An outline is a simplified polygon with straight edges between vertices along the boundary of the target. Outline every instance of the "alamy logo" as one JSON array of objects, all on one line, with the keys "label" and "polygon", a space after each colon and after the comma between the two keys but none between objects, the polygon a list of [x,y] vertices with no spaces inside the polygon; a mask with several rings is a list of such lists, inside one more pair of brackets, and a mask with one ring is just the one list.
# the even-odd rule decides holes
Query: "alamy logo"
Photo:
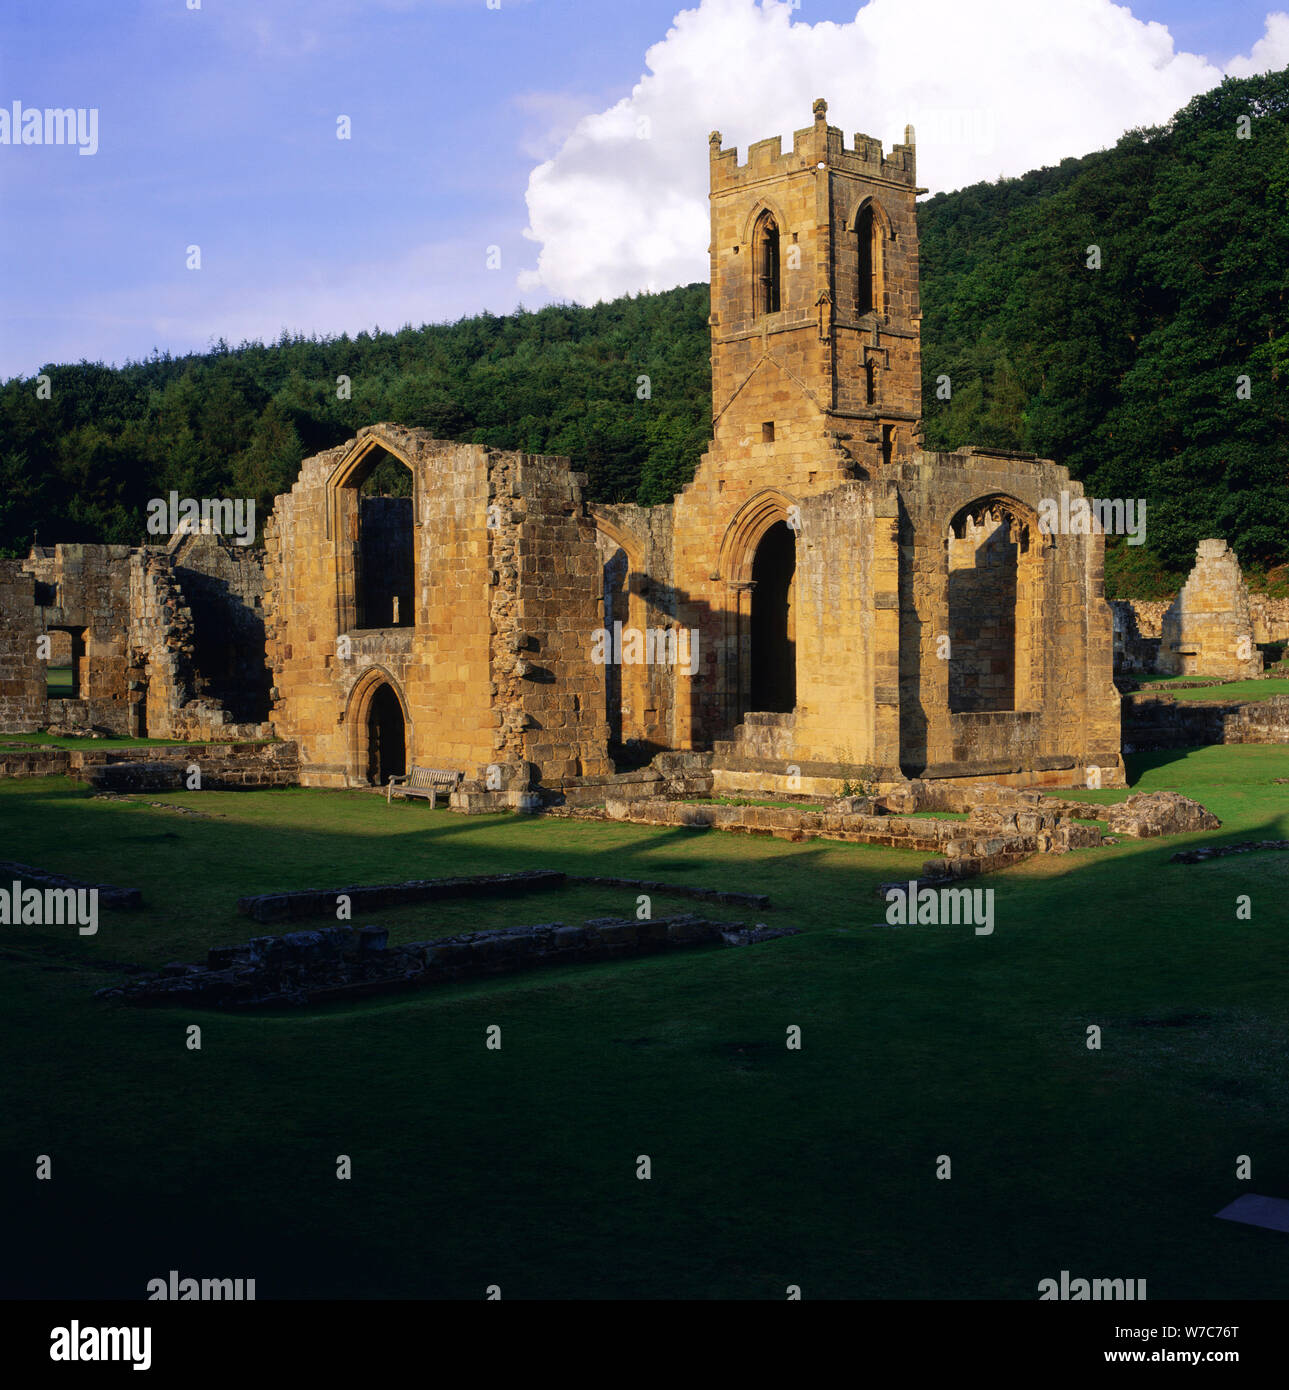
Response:
[{"label": "alamy logo", "polygon": [[151,1367],[151,1329],[147,1327],[83,1327],[75,1320],[68,1326],[57,1326],[51,1330],[50,1360],[55,1361],[131,1361],[134,1369],[146,1371]]},{"label": "alamy logo", "polygon": [[98,904],[99,890],[95,888],[51,888],[23,887],[21,880],[14,880],[8,889],[0,888],[0,925],[64,926],[77,925],[80,935],[95,935],[98,930]]},{"label": "alamy logo", "polygon": [[1054,1278],[1045,1278],[1038,1283],[1040,1301],[1055,1300],[1079,1301],[1084,1300],[1112,1300],[1146,1301],[1146,1281],[1142,1279],[1092,1279],[1076,1278],[1071,1281],[1068,1270],[1062,1270],[1059,1282]]},{"label": "alamy logo", "polygon": [[911,925],[974,925],[976,935],[991,935],[994,928],[994,889],[919,887],[914,879],[906,886],[889,887],[885,894],[888,924],[896,926]]},{"label": "alamy logo", "polygon": [[176,1270],[170,1270],[167,1279],[157,1277],[147,1282],[148,1301],[255,1301],[255,1280],[238,1278],[208,1279],[180,1278]]},{"label": "alamy logo", "polygon": [[592,662],[597,665],[668,665],[678,667],[691,677],[695,673],[698,661],[699,633],[697,629],[627,628],[620,622],[615,622],[612,632],[601,627],[592,634]]},{"label": "alamy logo", "polygon": [[237,545],[249,545],[255,537],[255,503],[253,499],[180,499],[177,491],[170,491],[168,499],[154,498],[147,503],[147,531],[153,535],[174,535],[184,532],[235,536]]},{"label": "alamy logo", "polygon": [[99,108],[24,108],[20,100],[15,100],[8,106],[0,108],[0,145],[76,145],[80,155],[96,155],[99,145]]},{"label": "alamy logo", "polygon": [[1046,498],[1039,503],[1039,529],[1045,535],[1059,534],[1064,535],[1095,534],[1128,535],[1127,545],[1141,545],[1145,539],[1147,499],[1117,499],[1075,497],[1063,490],[1058,499]]}]

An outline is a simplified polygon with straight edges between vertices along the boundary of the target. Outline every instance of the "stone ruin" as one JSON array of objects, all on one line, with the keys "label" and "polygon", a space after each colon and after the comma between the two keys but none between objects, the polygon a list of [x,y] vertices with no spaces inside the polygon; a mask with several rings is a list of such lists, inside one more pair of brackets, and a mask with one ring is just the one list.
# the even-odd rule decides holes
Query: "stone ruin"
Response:
[{"label": "stone ruin", "polygon": [[[957,879],[994,872],[1038,854],[1059,854],[1103,844],[1105,836],[1093,820],[1105,820],[1112,835],[1142,838],[1220,828],[1221,821],[1200,804],[1173,792],[1142,793],[1110,807],[1062,798],[1030,789],[995,783],[958,784],[918,779],[876,797],[820,798],[794,806],[707,804],[652,798],[609,800],[603,813],[608,819],[703,830],[716,829],[770,836],[796,842],[818,838],[936,853],[940,857],[926,862],[922,874],[933,880]],[[925,811],[966,814],[966,821],[915,815]]]},{"label": "stone ruin", "polygon": [[692,914],[657,920],[591,919],[576,927],[557,922],[476,932],[388,947],[386,928],[337,926],[253,939],[238,946],[211,948],[205,966],[174,962],[122,985],[98,991],[96,997],[136,1004],[181,1004],[230,1009],[317,1004],[460,980],[486,977],[546,966],[594,962],[704,945],[744,946],[797,934],[796,929],[713,922]]},{"label": "stone ruin", "polygon": [[[21,733],[47,727],[56,732],[207,741],[273,737],[268,719],[271,675],[265,656],[263,554],[206,532],[187,531],[158,546],[66,545],[34,548],[25,560],[0,560],[0,733]],[[40,657],[40,639],[49,642],[49,655]]]},{"label": "stone ruin", "polygon": [[[1064,468],[1035,456],[969,447],[943,454],[922,448],[916,149],[911,128],[889,152],[864,134],[849,140],[816,101],[811,126],[739,152],[710,137],[713,437],[692,481],[668,505],[592,504],[567,460],[437,440],[421,430],[381,423],[308,460],[265,524],[263,553],[190,530],[161,547],[58,545],[0,565],[0,734],[45,728],[202,741],[279,737],[298,745],[299,781],[315,787],[381,787],[416,764],[462,773],[455,810],[544,809],[702,796],[832,796],[851,787],[998,782],[1019,786],[1124,785],[1115,667],[1231,678],[1261,673],[1256,634],[1289,633],[1289,609],[1251,604],[1235,557],[1221,540],[1202,541],[1195,570],[1172,606],[1105,603],[1103,534],[1065,534],[1038,523],[1058,498],[1083,494]],[[34,658],[38,641],[53,643],[49,661]]]},{"label": "stone ruin", "polygon": [[1162,620],[1157,669],[1166,674],[1236,679],[1260,676],[1263,672],[1263,657],[1255,643],[1255,623],[1250,598],[1237,558],[1224,539],[1208,539],[1200,541],[1194,568]]},{"label": "stone ruin", "polygon": [[[57,546],[0,566],[0,733],[52,727],[192,740],[276,737],[298,744],[300,782],[315,787],[381,787],[416,764],[464,774],[451,805],[464,811],[574,806],[649,789],[629,782],[652,758],[656,789],[830,795],[854,785],[997,780],[1032,785],[1123,784],[1111,622],[1103,591],[1103,535],[1055,532],[1038,523],[1056,499],[1083,493],[1064,467],[1029,455],[968,447],[946,454],[922,448],[916,149],[911,127],[893,148],[830,125],[822,99],[787,151],[776,137],[739,151],[710,136],[712,440],[691,482],[668,505],[592,504],[567,460],[446,441],[388,422],[307,460],[265,524],[263,556],[206,534],[178,534],[168,546]],[[54,640],[69,681],[57,690],[34,655],[38,639]]]},{"label": "stone ruin", "polygon": [[[1009,780],[1024,785],[1082,785],[1094,766],[1104,786],[1123,785],[1111,621],[1103,586],[1104,535],[1054,532],[1038,522],[1055,499],[1083,494],[1064,467],[1029,455],[969,447],[945,454],[922,448],[916,151],[911,128],[889,152],[869,136],[846,137],[820,100],[787,151],[776,137],[739,152],[710,137],[713,438],[691,482],[668,505],[592,504],[567,460],[437,440],[392,422],[365,427],[349,442],[309,459],[266,523],[266,624],[277,732],[300,743],[302,782],[323,787],[379,786],[416,764],[465,774],[451,802],[459,810],[529,809],[615,793],[619,776],[654,755],[702,754],[715,793],[835,793],[853,782]],[[389,473],[407,476],[404,497],[385,496]],[[607,660],[595,657],[598,634],[609,634]]]}]

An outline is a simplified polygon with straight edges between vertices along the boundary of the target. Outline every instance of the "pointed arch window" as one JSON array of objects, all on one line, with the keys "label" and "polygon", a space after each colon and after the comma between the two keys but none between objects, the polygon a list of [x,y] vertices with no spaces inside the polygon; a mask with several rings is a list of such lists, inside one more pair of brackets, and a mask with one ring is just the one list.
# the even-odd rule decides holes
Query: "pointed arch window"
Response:
[{"label": "pointed arch window", "polygon": [[757,220],[753,237],[753,252],[755,311],[757,317],[779,311],[781,303],[781,267],[779,226],[773,214],[767,211]]},{"label": "pointed arch window", "polygon": [[881,224],[870,202],[862,210],[856,224],[858,248],[858,313],[881,312],[883,302]]}]

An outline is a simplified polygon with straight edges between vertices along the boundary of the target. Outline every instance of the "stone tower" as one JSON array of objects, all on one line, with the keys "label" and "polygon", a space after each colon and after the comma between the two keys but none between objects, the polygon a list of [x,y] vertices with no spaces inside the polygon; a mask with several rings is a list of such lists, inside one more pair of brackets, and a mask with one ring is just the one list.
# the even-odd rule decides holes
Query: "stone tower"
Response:
[{"label": "stone tower", "polygon": [[814,102],[814,126],[795,132],[792,153],[783,154],[778,136],[751,145],[741,166],[736,150],[722,150],[718,131],[710,139],[713,408],[717,444],[833,436],[871,474],[915,445],[920,417],[918,258],[915,155],[912,127],[886,157],[879,141],[858,134],[848,149],[841,131],[826,124],[827,102]]}]

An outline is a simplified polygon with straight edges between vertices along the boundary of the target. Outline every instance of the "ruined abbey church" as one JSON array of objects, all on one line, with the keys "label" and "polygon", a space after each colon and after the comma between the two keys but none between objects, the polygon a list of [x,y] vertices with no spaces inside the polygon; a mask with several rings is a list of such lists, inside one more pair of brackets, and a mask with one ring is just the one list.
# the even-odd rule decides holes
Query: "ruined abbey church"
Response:
[{"label": "ruined abbey church", "polygon": [[[849,147],[821,100],[786,154],[777,137],[750,146],[745,162],[710,135],[713,439],[692,481],[668,506],[592,505],[567,460],[433,440],[420,430],[373,424],[348,443],[309,459],[265,526],[262,610],[266,721],[299,746],[301,782],[315,786],[378,786],[415,765],[463,773],[454,802],[466,809],[593,799],[656,754],[702,766],[716,792],[835,793],[847,786],[919,778],[1059,785],[1123,783],[1111,613],[1103,595],[1103,536],[1048,534],[1037,523],[1044,501],[1083,494],[1064,468],[1032,456],[972,449],[930,454],[921,448],[917,188],[913,133],[889,152],[862,134]],[[371,486],[391,466],[411,471],[410,497]]]},{"label": "ruined abbey church", "polygon": [[[586,787],[612,775],[619,749],[706,751],[720,789],[832,791],[848,779],[985,778],[1036,784],[1080,784],[1094,765],[1108,786],[1122,781],[1110,611],[1103,597],[1101,535],[1043,535],[1037,523],[1041,501],[1082,491],[1063,468],[1031,457],[981,451],[929,454],[922,450],[915,152],[911,137],[888,153],[865,135],[848,147],[821,100],[786,154],[777,138],[753,144],[744,163],[710,136],[713,440],[692,482],[669,506],[588,505],[568,461],[435,441],[418,431],[375,425],[350,443],[307,461],[291,493],[279,499],[268,529],[269,646],[278,732],[300,740],[303,779],[318,786],[378,782],[410,763],[464,771],[472,786],[503,796]],[[363,481],[387,454],[412,471],[411,499],[364,497]]]}]

